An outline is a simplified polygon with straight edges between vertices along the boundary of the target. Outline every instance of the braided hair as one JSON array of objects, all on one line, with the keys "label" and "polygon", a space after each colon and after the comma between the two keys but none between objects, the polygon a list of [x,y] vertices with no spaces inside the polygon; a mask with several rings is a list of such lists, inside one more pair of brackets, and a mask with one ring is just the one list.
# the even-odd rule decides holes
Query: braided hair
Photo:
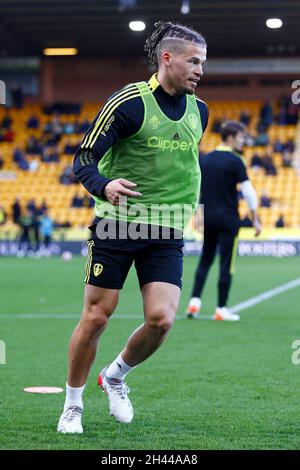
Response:
[{"label": "braided hair", "polygon": [[157,67],[159,63],[159,57],[160,45],[163,39],[172,39],[170,38],[180,39],[196,43],[205,48],[206,46],[206,42],[204,38],[201,34],[190,28],[179,24],[175,24],[171,22],[158,21],[154,25],[154,30],[151,34],[146,41],[144,48],[148,54],[149,62]]}]

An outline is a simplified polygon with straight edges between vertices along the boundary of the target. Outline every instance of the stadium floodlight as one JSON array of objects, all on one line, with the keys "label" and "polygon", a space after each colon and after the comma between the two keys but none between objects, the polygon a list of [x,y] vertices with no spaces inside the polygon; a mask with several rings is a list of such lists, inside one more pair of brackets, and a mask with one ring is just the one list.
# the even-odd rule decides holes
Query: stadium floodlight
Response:
[{"label": "stadium floodlight", "polygon": [[142,21],[131,21],[129,24],[129,28],[133,31],[141,31],[145,30],[146,26],[146,24]]},{"label": "stadium floodlight", "polygon": [[190,12],[190,1],[188,0],[183,0],[182,3],[181,10],[180,10],[182,14],[189,14]]},{"label": "stadium floodlight", "polygon": [[43,54],[47,56],[70,56],[77,55],[78,51],[76,48],[46,48],[43,50]]},{"label": "stadium floodlight", "polygon": [[279,18],[270,18],[266,20],[266,25],[268,28],[275,29],[281,28],[283,24],[282,20]]}]

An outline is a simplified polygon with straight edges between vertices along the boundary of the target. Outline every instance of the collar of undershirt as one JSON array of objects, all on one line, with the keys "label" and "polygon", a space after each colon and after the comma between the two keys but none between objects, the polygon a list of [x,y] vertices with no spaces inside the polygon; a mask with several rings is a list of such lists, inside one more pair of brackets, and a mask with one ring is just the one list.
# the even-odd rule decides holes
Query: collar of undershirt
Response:
[{"label": "collar of undershirt", "polygon": [[231,147],[226,145],[220,144],[220,145],[216,147],[216,149],[217,151],[230,152],[240,157],[241,159],[243,156],[244,155],[240,152]]},{"label": "collar of undershirt", "polygon": [[232,152],[233,150],[233,148],[229,146],[225,145],[222,145],[222,144],[216,147],[217,152],[218,151],[225,151]]},{"label": "collar of undershirt", "polygon": [[164,100],[168,100],[173,103],[178,102],[184,99],[185,99],[185,94],[181,94],[171,95],[164,90],[157,78],[157,74],[156,73],[151,76],[151,77],[148,83],[150,90],[154,93],[156,97],[160,97],[164,99]]}]

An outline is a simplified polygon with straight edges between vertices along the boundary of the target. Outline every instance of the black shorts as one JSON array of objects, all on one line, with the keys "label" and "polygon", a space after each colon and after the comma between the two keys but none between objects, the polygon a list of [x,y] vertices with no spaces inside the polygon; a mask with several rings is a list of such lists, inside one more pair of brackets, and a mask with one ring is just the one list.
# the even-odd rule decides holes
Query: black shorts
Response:
[{"label": "black shorts", "polygon": [[88,255],[85,272],[85,283],[104,288],[113,289],[122,289],[128,273],[131,266],[134,262],[139,282],[140,288],[150,282],[164,282],[176,285],[180,288],[182,287],[183,244],[182,240],[135,240],[128,239],[124,240],[101,240],[93,233],[92,238],[87,242],[88,250]]}]

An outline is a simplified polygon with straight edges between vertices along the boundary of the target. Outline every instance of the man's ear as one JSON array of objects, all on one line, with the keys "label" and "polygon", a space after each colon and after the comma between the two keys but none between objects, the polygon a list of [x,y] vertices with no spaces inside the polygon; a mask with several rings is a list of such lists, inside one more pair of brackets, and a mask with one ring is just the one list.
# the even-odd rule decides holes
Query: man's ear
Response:
[{"label": "man's ear", "polygon": [[170,52],[166,51],[165,50],[162,54],[162,61],[166,66],[170,65],[170,64],[172,60],[172,54]]}]

